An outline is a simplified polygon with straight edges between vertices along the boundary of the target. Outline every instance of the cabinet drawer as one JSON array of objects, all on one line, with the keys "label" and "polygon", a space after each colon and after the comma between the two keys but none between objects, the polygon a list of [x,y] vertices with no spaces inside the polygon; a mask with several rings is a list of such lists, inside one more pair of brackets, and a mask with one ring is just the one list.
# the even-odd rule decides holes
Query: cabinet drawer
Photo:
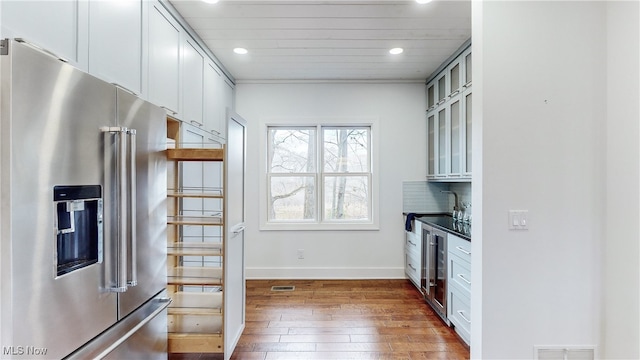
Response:
[{"label": "cabinet drawer", "polygon": [[471,261],[471,242],[467,240],[461,238],[452,234],[448,234],[448,251],[457,255],[464,260],[466,260],[470,265]]},{"label": "cabinet drawer", "polygon": [[[421,231],[422,224],[423,223],[416,219],[418,218],[413,218],[415,219],[411,221],[411,227],[412,231],[409,233],[415,234],[413,235],[421,236],[422,230]],[[404,218],[406,222],[406,215]]]},{"label": "cabinet drawer", "polygon": [[454,287],[449,289],[449,320],[454,326],[456,331],[468,345],[470,342],[471,320],[470,304],[470,300]]},{"label": "cabinet drawer", "polygon": [[471,275],[470,264],[466,261],[456,255],[455,253],[449,252],[449,282],[458,286],[466,291],[468,297],[470,297],[471,285]]},{"label": "cabinet drawer", "polygon": [[405,232],[405,249],[409,252],[418,256],[421,254],[421,250],[422,246],[421,239],[417,235],[412,232]]},{"label": "cabinet drawer", "polygon": [[416,286],[420,283],[421,271],[420,261],[420,257],[413,254],[405,251],[405,272],[408,277],[413,281]]}]

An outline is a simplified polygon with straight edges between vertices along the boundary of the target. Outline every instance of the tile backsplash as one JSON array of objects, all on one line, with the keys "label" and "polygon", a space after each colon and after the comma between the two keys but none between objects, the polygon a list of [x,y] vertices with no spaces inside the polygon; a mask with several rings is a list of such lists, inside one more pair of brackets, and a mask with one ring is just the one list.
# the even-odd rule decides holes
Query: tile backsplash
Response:
[{"label": "tile backsplash", "polygon": [[[403,212],[428,213],[440,213],[444,212],[451,213],[454,203],[454,197],[446,193],[441,193],[442,190],[449,190],[454,191],[458,194],[460,202],[471,203],[471,183],[445,183],[422,181],[406,181],[402,183],[403,189]],[[471,211],[470,207],[467,211]]]}]

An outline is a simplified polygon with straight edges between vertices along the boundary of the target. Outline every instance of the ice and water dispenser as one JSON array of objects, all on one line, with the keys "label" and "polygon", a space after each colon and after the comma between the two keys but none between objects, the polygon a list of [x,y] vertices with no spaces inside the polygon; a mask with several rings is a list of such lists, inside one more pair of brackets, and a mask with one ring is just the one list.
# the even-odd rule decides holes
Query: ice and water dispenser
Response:
[{"label": "ice and water dispenser", "polygon": [[102,190],[100,185],[85,185],[83,186],[55,186],[53,190],[55,217],[56,247],[56,276],[60,276],[95,263],[102,262],[103,222],[103,209]]}]

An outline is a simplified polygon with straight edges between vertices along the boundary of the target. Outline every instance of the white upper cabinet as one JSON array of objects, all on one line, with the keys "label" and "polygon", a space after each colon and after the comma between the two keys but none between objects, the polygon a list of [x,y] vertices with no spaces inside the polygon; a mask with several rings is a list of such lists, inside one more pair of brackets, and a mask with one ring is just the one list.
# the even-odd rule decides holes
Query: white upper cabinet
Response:
[{"label": "white upper cabinet", "polygon": [[204,125],[205,129],[211,132],[218,137],[224,138],[225,130],[225,119],[224,90],[223,86],[225,86],[222,73],[218,67],[212,62],[205,63],[204,76]]},{"label": "white upper cabinet", "polygon": [[427,87],[427,111],[429,111],[433,109],[436,105],[436,94],[435,96],[436,88],[436,84],[432,82],[432,83],[428,84]]},{"label": "white upper cabinet", "polygon": [[438,76],[436,80],[436,84],[437,104],[440,105],[446,102],[448,94],[449,94],[448,89],[449,89],[448,82],[448,75],[445,71]]},{"label": "white upper cabinet", "polygon": [[463,108],[463,116],[462,120],[464,125],[463,130],[464,134],[463,139],[464,143],[463,150],[464,148],[463,159],[463,170],[466,177],[471,177],[472,169],[472,99],[472,92],[470,87],[462,94],[463,102],[462,100]]},{"label": "white upper cabinet", "polygon": [[460,92],[462,85],[462,65],[459,60],[453,62],[447,69],[448,74],[449,86],[449,92],[448,97],[452,97],[456,95]]},{"label": "white upper cabinet", "polygon": [[235,85],[228,81],[228,79],[224,78],[223,91],[224,106],[222,112],[223,110],[223,116],[226,122],[227,112],[227,108],[232,111],[236,110],[235,109]]},{"label": "white upper cabinet", "polygon": [[184,26],[179,15],[159,1],[138,0],[118,1],[57,0],[43,1],[0,1],[0,28],[2,37],[23,39],[63,59],[76,67],[108,82],[116,84],[157,105],[166,109],[168,114],[223,138],[226,126],[226,109],[234,107],[234,85],[216,63],[211,55]]},{"label": "white upper cabinet", "polygon": [[472,82],[472,55],[470,47],[469,49],[462,54],[464,67],[464,72],[463,70],[464,78],[464,87],[467,88],[471,86]]},{"label": "white upper cabinet", "polygon": [[450,158],[450,163],[449,176],[454,177],[461,176],[462,170],[462,148],[463,150],[462,138],[463,134],[462,111],[461,96],[456,96],[452,98],[449,106],[450,138],[449,148]]},{"label": "white upper cabinet", "polygon": [[427,177],[432,180],[442,181],[471,180],[471,169],[472,149],[471,144],[472,130],[471,107],[471,51],[470,47],[463,51],[454,59],[428,83],[426,92],[427,100]]},{"label": "white upper cabinet", "polygon": [[182,42],[182,63],[181,63],[183,79],[182,86],[182,98],[183,104],[180,118],[184,121],[189,122],[199,127],[204,128],[203,119],[203,94],[204,57],[201,53],[198,47],[192,39],[185,35]]},{"label": "white upper cabinet", "polygon": [[89,60],[88,69],[90,73],[107,81],[121,86],[138,95],[142,94],[142,9],[143,3],[139,1],[89,1],[89,43],[93,46],[89,46]]},{"label": "white upper cabinet", "polygon": [[163,107],[170,113],[175,116],[179,116],[180,109],[179,105],[180,87],[180,57],[181,39],[180,28],[176,21],[169,15],[160,3],[153,3],[149,10],[149,75],[148,84],[149,100],[159,106]]},{"label": "white upper cabinet", "polygon": [[64,59],[76,67],[86,71],[87,67],[87,31],[88,23],[86,14],[88,10],[88,1],[67,0],[65,1],[0,1],[1,11],[2,37],[15,38],[22,38],[31,43],[43,48]]}]

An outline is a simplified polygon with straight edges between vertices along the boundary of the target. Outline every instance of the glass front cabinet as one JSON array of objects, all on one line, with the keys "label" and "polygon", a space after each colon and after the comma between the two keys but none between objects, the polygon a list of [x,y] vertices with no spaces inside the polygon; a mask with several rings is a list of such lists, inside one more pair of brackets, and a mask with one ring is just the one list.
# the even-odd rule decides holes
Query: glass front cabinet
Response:
[{"label": "glass front cabinet", "polygon": [[427,100],[427,161],[428,179],[438,181],[470,180],[472,173],[471,161],[472,157],[472,120],[471,59],[471,46],[469,45],[427,82],[426,92]]}]

